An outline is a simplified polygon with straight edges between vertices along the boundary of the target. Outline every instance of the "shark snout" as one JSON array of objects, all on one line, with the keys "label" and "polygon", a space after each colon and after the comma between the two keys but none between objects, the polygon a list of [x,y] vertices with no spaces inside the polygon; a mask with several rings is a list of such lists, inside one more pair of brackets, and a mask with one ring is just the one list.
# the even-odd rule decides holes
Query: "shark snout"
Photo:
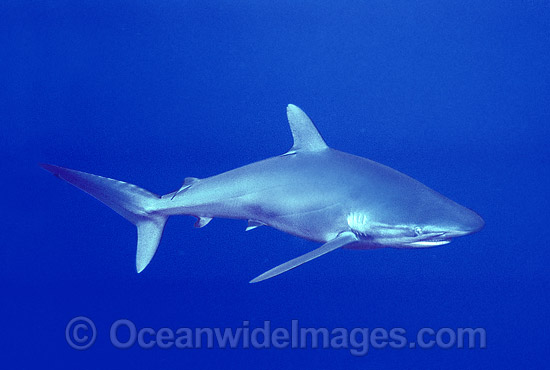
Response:
[{"label": "shark snout", "polygon": [[475,233],[479,231],[484,227],[485,223],[482,217],[475,212],[469,209],[465,209],[461,214],[460,221],[455,224],[452,231],[447,232],[445,236],[452,236],[452,237],[468,235]]},{"label": "shark snout", "polygon": [[468,222],[465,224],[466,226],[464,230],[465,231],[469,234],[471,234],[475,233],[479,231],[484,227],[485,223],[485,222],[482,217],[475,212],[470,210],[470,214],[468,218]]}]

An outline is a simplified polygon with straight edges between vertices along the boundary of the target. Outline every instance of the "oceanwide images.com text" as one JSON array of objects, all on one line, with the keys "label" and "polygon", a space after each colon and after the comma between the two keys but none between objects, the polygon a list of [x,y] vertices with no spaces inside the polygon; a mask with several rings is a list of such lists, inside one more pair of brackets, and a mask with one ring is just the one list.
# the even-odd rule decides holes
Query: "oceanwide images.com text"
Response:
[{"label": "oceanwide images.com text", "polygon": [[[161,349],[242,348],[265,349],[269,348],[282,349],[318,349],[347,349],[353,356],[366,356],[370,349],[439,348],[445,349],[454,348],[475,349],[486,348],[486,332],[484,328],[453,328],[445,327],[436,329],[428,327],[420,328],[414,336],[409,336],[406,329],[398,327],[388,329],[379,327],[375,328],[358,327],[352,328],[301,327],[298,320],[292,320],[289,327],[273,327],[271,321],[267,320],[260,326],[252,326],[249,321],[243,321],[241,327],[197,327],[193,328],[183,327],[175,329],[168,327],[157,328],[136,326],[130,319],[120,319],[112,322],[108,333],[111,344],[117,349],[128,349],[134,347],[148,349],[156,347]],[[98,332],[94,322],[87,317],[79,316],[69,321],[65,331],[67,343],[74,349],[85,350],[93,346],[98,336]]]}]

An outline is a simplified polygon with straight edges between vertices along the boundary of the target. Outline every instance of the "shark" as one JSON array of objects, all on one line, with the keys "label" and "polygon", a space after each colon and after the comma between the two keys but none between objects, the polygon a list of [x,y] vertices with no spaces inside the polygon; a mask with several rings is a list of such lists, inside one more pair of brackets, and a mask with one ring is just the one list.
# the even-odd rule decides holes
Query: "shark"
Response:
[{"label": "shark", "polygon": [[138,273],[143,271],[156,253],[168,217],[175,215],[190,215],[196,217],[195,227],[202,228],[215,218],[248,220],[247,231],[263,226],[268,226],[304,239],[322,243],[320,247],[270,269],[250,281],[256,283],[276,276],[337,249],[424,248],[446,245],[454,238],[475,233],[483,228],[484,220],[475,212],[453,201],[403,173],[371,160],[331,148],[327,145],[312,121],[298,106],[288,104],[287,115],[294,142],[290,150],[283,154],[253,163],[207,178],[186,177],[180,189],[161,196],[126,182],[49,164],[40,164],[43,168],[94,197],[121,215],[137,227],[136,269]]}]

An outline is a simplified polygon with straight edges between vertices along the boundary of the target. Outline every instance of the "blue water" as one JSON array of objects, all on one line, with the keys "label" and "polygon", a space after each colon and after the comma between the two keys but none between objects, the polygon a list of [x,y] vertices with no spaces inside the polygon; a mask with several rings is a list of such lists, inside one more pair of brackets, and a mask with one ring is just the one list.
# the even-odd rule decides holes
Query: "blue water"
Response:
[{"label": "blue water", "polygon": [[[544,368],[550,356],[548,205],[550,150],[550,9],[546,1],[423,2],[351,1],[51,1],[43,2],[3,1],[0,6],[0,96],[2,193],[1,294],[1,368],[101,369],[106,368],[364,369],[369,368]],[[216,219],[203,229],[193,229],[191,217],[171,217],[156,257],[142,274],[135,274],[135,230],[131,224],[92,198],[37,167],[42,161],[128,181],[161,195],[179,188],[185,176],[206,177],[287,151],[292,142],[285,115],[287,103],[299,105],[313,118],[329,146],[384,163],[413,177],[484,216],[486,227],[478,234],[458,239],[443,247],[420,250],[337,251],[266,282],[250,285],[249,279],[318,245],[265,227],[244,233],[245,222]],[[109,338],[111,323],[128,318],[139,328],[242,327],[245,320],[254,329],[269,319],[272,327],[290,328],[293,319],[302,326],[320,328],[405,328],[411,340],[420,328],[484,328],[487,348],[370,349],[365,356],[353,356],[348,349],[244,349],[115,348]],[[66,324],[76,316],[86,316],[96,324],[97,338],[92,347],[82,352],[69,347],[65,337]]]}]

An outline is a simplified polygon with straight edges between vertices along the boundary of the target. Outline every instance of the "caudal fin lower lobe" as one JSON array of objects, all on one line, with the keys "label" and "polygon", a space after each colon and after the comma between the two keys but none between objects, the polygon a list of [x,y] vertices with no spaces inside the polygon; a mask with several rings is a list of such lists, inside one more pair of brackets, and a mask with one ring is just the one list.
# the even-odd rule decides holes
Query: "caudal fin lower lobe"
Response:
[{"label": "caudal fin lower lobe", "polygon": [[154,205],[161,197],[135,185],[105,177],[48,164],[40,164],[41,167],[94,197],[137,226],[138,236],[136,262],[136,269],[139,274],[149,263],[153,257],[159,245],[168,216],[149,212],[148,210],[154,209]]}]

